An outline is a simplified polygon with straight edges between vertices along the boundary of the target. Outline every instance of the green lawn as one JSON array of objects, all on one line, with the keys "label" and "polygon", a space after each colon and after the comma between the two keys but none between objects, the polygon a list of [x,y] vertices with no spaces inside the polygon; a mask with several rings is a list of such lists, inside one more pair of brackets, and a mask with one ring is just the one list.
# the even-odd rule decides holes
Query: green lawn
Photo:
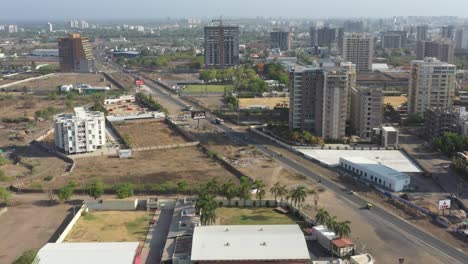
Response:
[{"label": "green lawn", "polygon": [[282,224],[301,224],[300,220],[288,214],[289,215],[282,214],[277,212],[272,208],[231,208],[221,207],[216,210],[216,214],[220,225],[241,225]]},{"label": "green lawn", "polygon": [[226,88],[228,91],[232,89],[232,85],[189,85],[182,91],[186,93],[206,92],[215,92],[224,93]]}]

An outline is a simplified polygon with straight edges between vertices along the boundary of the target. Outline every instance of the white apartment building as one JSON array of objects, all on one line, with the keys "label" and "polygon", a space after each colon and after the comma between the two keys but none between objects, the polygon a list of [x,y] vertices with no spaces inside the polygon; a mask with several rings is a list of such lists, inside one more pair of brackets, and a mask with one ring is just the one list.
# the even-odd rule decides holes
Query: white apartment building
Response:
[{"label": "white apartment building", "polygon": [[54,133],[55,131],[55,145],[66,153],[69,154],[74,154],[92,152],[106,144],[105,123],[105,118],[103,112],[91,111],[87,111],[82,107],[76,107],[74,110],[74,114],[62,114],[55,116]]},{"label": "white apartment building", "polygon": [[439,61],[435,58],[426,58],[423,60],[412,60],[408,96],[408,112],[411,114],[420,113],[424,113],[427,108],[447,108],[451,106],[453,101],[456,84],[456,66],[448,63]]},{"label": "white apartment building", "polygon": [[367,34],[361,33],[352,33],[344,37],[343,44],[343,50],[342,52],[344,60],[349,61],[356,65],[357,71],[371,71],[374,51],[374,44],[373,37]]}]

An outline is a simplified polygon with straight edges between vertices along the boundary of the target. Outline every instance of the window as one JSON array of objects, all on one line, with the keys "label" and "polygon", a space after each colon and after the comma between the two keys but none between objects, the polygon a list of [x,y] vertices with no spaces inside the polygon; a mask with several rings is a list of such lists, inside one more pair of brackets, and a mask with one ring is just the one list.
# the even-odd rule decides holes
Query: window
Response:
[{"label": "window", "polygon": [[370,178],[372,180],[375,178],[371,175]]}]

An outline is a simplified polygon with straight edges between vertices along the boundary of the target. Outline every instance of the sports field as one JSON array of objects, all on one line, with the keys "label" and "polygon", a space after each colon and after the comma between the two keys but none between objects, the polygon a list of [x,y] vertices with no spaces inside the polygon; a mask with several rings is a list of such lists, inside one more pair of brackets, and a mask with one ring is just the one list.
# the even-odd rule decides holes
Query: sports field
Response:
[{"label": "sports field", "polygon": [[189,85],[182,91],[185,93],[224,93],[226,89],[227,92],[228,91],[232,90],[232,85]]}]

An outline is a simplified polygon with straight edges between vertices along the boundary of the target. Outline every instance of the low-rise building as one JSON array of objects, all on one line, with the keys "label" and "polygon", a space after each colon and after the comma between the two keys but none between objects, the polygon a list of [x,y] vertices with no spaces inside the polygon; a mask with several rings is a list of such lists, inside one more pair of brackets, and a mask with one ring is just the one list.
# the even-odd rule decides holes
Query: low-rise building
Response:
[{"label": "low-rise building", "polygon": [[298,225],[219,225],[217,226],[201,226],[195,227],[193,238],[191,257],[192,263],[217,263],[228,262],[231,264],[254,263],[271,263],[292,264],[309,263],[310,257],[305,238],[303,233]]},{"label": "low-rise building", "polygon": [[369,139],[372,135],[373,129],[381,126],[383,117],[383,96],[382,89],[378,88],[360,87],[351,88],[351,111],[350,113],[353,132],[360,137],[364,139]]},{"label": "low-rise building", "polygon": [[55,133],[55,145],[66,153],[69,154],[74,154],[92,152],[105,145],[106,141],[105,126],[105,118],[103,112],[93,111],[88,111],[81,107],[76,107],[74,110],[74,114],[60,114],[55,117],[54,131]]},{"label": "low-rise building", "polygon": [[398,138],[399,134],[398,130],[391,126],[383,126],[381,129],[381,143],[383,147],[397,147],[399,143]]},{"label": "low-rise building", "polygon": [[390,168],[375,161],[366,158],[360,157],[341,157],[340,160],[340,167],[358,176],[362,180],[373,183],[372,184],[386,188],[396,192],[402,191],[409,186],[410,182],[410,177],[405,174]]}]

